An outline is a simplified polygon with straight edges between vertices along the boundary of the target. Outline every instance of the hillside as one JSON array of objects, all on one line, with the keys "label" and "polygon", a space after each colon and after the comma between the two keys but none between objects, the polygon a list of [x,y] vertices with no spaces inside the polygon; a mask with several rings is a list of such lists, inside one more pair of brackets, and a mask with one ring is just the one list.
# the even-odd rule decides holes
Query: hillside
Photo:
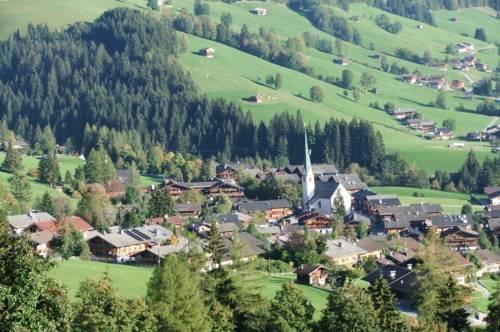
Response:
[{"label": "hillside", "polygon": [[[356,85],[362,73],[367,71],[376,77],[379,94],[364,94],[357,103],[343,96],[343,89],[297,72],[270,63],[221,44],[187,35],[189,51],[181,56],[181,61],[201,90],[211,97],[223,97],[238,103],[245,109],[250,109],[256,119],[269,120],[273,114],[286,110],[293,112],[300,108],[306,121],[327,120],[332,116],[349,120],[355,117],[371,121],[384,136],[387,149],[391,152],[399,152],[422,168],[431,171],[440,168],[455,171],[465,158],[467,149],[447,149],[448,142],[426,141],[404,127],[385,113],[368,106],[375,101],[380,105],[391,102],[400,107],[416,108],[425,118],[435,121],[440,125],[444,119],[452,118],[456,121],[456,134],[460,136],[472,131],[481,130],[495,119],[486,116],[454,111],[455,107],[462,105],[468,109],[475,109],[480,100],[465,100],[459,92],[446,92],[448,109],[443,110],[425,106],[436,99],[437,91],[426,87],[411,85],[400,82],[395,75],[378,70],[380,62],[372,57],[374,51],[349,43],[347,55],[353,60],[347,68],[353,72]],[[365,46],[373,42],[376,51],[386,54],[389,63],[396,63],[429,75],[443,74],[449,79],[465,79],[462,73],[451,71],[444,72],[393,57],[395,47],[409,47],[422,52],[427,48],[435,57],[444,58],[444,46],[449,42],[471,41],[479,48],[487,48],[477,56],[483,61],[494,67],[497,61],[496,50],[486,43],[462,36],[451,29],[431,26],[390,14],[364,4],[351,4],[349,13],[334,7],[338,15],[348,17],[359,15],[362,19],[354,25],[360,32]],[[250,15],[249,10],[264,4],[252,1],[230,4],[219,2],[210,2],[210,15],[217,22],[223,12],[230,12],[233,18],[232,28],[237,30],[245,23],[251,31],[256,31],[261,27],[274,30],[281,40],[298,36],[307,31],[312,32],[323,38],[333,40],[332,36],[315,28],[306,18],[279,4],[266,2],[264,6],[270,11],[267,16]],[[48,11],[30,12],[23,6],[16,11],[14,6],[4,3],[0,4],[0,17],[5,13],[9,14],[10,25],[3,32],[24,26],[28,21],[47,22],[54,28],[75,20],[88,20],[98,15],[100,10],[117,6],[141,7],[142,1],[106,1],[94,6],[78,2],[72,6],[65,6],[52,1],[44,0],[44,8],[52,7],[65,12],[65,22],[61,22]],[[318,72],[325,76],[339,76],[345,67],[332,63],[333,55],[320,52],[314,49],[307,49],[306,54],[310,65]],[[393,21],[402,22],[403,30],[397,35],[386,32],[375,24],[372,17],[385,13]],[[284,76],[284,85],[279,91],[263,85],[266,76],[279,72]],[[312,85],[320,85],[327,95],[322,104],[313,103],[308,100],[309,90]],[[173,9],[164,9],[165,14],[174,14],[183,8],[192,11],[194,0],[172,1]],[[214,46],[217,54],[216,59],[208,60],[195,54],[201,47]],[[258,105],[246,102],[241,99],[258,93],[270,96],[265,103]],[[468,143],[469,147],[476,150],[480,160],[490,153],[487,144],[481,151],[477,143]],[[473,81],[485,77],[485,73],[472,71],[467,74]],[[488,34],[492,41],[498,32],[491,29],[495,22],[489,22]],[[423,24],[423,30],[416,29],[417,24]],[[35,3],[33,10],[42,3]]]}]

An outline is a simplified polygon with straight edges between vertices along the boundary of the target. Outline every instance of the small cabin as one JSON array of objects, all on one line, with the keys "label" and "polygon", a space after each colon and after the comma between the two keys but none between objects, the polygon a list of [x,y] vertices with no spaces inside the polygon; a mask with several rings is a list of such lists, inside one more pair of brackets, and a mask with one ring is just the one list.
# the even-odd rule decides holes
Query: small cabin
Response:
[{"label": "small cabin", "polygon": [[215,54],[215,49],[210,47],[208,48],[204,48],[199,50],[199,54],[209,59],[214,58]]},{"label": "small cabin", "polygon": [[255,94],[257,95],[253,95],[248,98],[248,101],[251,102],[259,104],[263,103],[265,99],[265,96],[261,94]]},{"label": "small cabin", "polygon": [[349,59],[345,57],[339,57],[341,58],[336,58],[332,61],[336,64],[340,64],[339,65],[345,66],[349,64]]},{"label": "small cabin", "polygon": [[258,16],[266,16],[268,14],[268,10],[266,8],[262,8],[258,7],[253,9],[249,12]]}]

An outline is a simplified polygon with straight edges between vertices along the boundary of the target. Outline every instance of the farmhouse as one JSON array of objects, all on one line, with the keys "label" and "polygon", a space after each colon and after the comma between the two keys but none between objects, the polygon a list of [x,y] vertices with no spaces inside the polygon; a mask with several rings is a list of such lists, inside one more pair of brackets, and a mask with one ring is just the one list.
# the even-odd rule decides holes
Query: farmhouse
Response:
[{"label": "farmhouse", "polygon": [[200,203],[176,203],[178,204],[174,204],[174,209],[180,216],[185,217],[197,217],[201,214],[202,208],[202,204]]},{"label": "farmhouse", "polygon": [[321,265],[315,265],[303,264],[295,270],[297,277],[296,281],[298,284],[313,285],[324,286],[328,277],[328,270]]},{"label": "farmhouse", "polygon": [[460,80],[451,80],[449,84],[449,88],[453,90],[463,90],[465,88],[465,84],[464,81]]},{"label": "farmhouse", "polygon": [[410,75],[405,75],[401,76],[401,80],[404,82],[411,84],[416,84],[419,78],[419,76],[415,74],[408,74]]},{"label": "farmhouse", "polygon": [[374,257],[376,259],[380,259],[382,256],[384,248],[384,246],[382,243],[371,238],[360,239],[356,244],[357,246],[365,250],[367,252],[361,256],[362,259],[370,257]]},{"label": "farmhouse", "polygon": [[211,197],[221,196],[219,195],[225,194],[232,198],[240,198],[244,196],[243,188],[238,185],[232,181],[227,181],[221,180],[202,182],[181,182],[173,180],[164,180],[166,181],[159,186],[158,190],[167,190],[171,196],[176,197],[180,196],[183,192],[191,190],[199,191],[200,192]]},{"label": "farmhouse", "polygon": [[395,110],[391,112],[392,117],[398,120],[404,120],[413,118],[416,112],[414,109],[410,109],[396,108]]},{"label": "farmhouse", "polygon": [[42,222],[56,222],[55,218],[49,214],[45,212],[34,212],[30,211],[28,214],[16,215],[7,217],[8,222],[15,234],[20,234],[26,229],[30,227],[35,224]]},{"label": "farmhouse", "polygon": [[453,132],[447,128],[437,128],[435,132],[433,134],[432,139],[437,140],[448,140],[454,137]]},{"label": "farmhouse", "polygon": [[477,70],[485,72],[488,71],[488,65],[484,63],[478,62],[477,63],[476,61],[475,66]]},{"label": "farmhouse", "polygon": [[486,187],[484,188],[484,192],[488,197],[488,201],[489,205],[500,205],[500,186],[498,187]]},{"label": "farmhouse", "polygon": [[278,220],[282,218],[293,214],[292,207],[289,201],[284,199],[280,199],[278,200],[256,201],[242,201],[237,204],[237,210],[244,213],[251,213],[262,212],[265,214],[266,220],[273,221]]},{"label": "farmhouse", "polygon": [[268,14],[268,10],[266,8],[262,8],[258,7],[251,10],[250,11],[251,13],[256,15],[259,16],[266,16]]},{"label": "farmhouse", "polygon": [[336,265],[343,266],[351,268],[359,262],[361,258],[361,256],[366,254],[366,250],[363,249],[345,240],[341,239],[334,240],[327,240],[327,249],[325,255]]},{"label": "farmhouse", "polygon": [[402,205],[399,198],[395,195],[367,195],[366,198],[366,208],[369,214],[373,216],[379,216],[379,209],[383,207],[394,207]]},{"label": "farmhouse", "polygon": [[471,44],[467,42],[456,43],[456,49],[458,53],[466,53],[474,51],[474,45]]},{"label": "farmhouse", "polygon": [[452,228],[441,232],[440,236],[449,247],[456,251],[463,253],[472,250],[476,250],[478,247],[478,233],[465,227],[460,226],[456,226]]},{"label": "farmhouse", "polygon": [[199,50],[199,54],[205,57],[210,59],[214,58],[215,54],[215,49],[210,47],[206,48],[203,48]]},{"label": "farmhouse", "polygon": [[476,271],[476,276],[481,277],[485,273],[495,273],[500,272],[500,255],[494,252],[487,249],[482,249],[475,252],[476,257],[478,257],[482,264],[482,267]]},{"label": "farmhouse", "polygon": [[55,237],[55,233],[45,230],[44,231],[34,232],[36,233],[31,233],[29,236],[29,241],[33,244],[35,253],[40,256],[47,258],[50,250],[50,243]]},{"label": "farmhouse", "polygon": [[319,232],[320,234],[331,233],[332,229],[332,222],[330,218],[318,212],[314,211],[308,211],[297,217],[297,222],[298,220],[299,225],[302,225],[309,230],[313,230]]},{"label": "farmhouse", "polygon": [[435,215],[430,218],[430,226],[439,233],[445,231],[452,229],[459,226],[467,230],[471,230],[473,222],[472,215],[445,215],[447,216],[439,215]]},{"label": "farmhouse", "polygon": [[349,58],[345,57],[338,57],[340,58],[336,58],[332,61],[336,64],[342,65],[343,66],[347,66],[349,63]]},{"label": "farmhouse", "polygon": [[260,94],[256,94],[249,97],[248,97],[247,101],[255,103],[260,104],[264,102],[266,98],[264,95]]}]

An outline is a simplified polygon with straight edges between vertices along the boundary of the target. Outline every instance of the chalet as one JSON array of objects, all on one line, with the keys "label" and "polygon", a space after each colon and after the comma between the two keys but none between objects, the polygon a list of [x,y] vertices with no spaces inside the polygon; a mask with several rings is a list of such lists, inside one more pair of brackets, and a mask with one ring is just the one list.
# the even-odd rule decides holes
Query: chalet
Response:
[{"label": "chalet", "polygon": [[29,231],[33,233],[35,232],[48,231],[54,234],[54,235],[58,233],[58,226],[57,221],[53,220],[45,220],[47,221],[43,221],[32,224],[28,229]]},{"label": "chalet", "polygon": [[448,140],[454,138],[453,131],[447,128],[437,128],[435,132],[433,134],[432,139],[437,140]]},{"label": "chalet", "polygon": [[202,204],[200,203],[176,203],[178,204],[174,204],[174,209],[177,213],[179,215],[183,217],[197,217],[201,214],[202,208]]},{"label": "chalet", "polygon": [[366,197],[366,203],[367,211],[370,215],[375,216],[379,216],[379,209],[383,207],[394,207],[402,205],[399,198],[395,195],[370,195]]},{"label": "chalet", "polygon": [[199,50],[199,54],[209,59],[210,59],[214,58],[215,54],[215,49],[210,47],[208,48],[203,48]]},{"label": "chalet", "polygon": [[220,214],[216,216],[217,221],[221,223],[235,223],[240,228],[246,228],[252,222],[253,218],[253,217],[247,214],[239,212],[234,212],[230,214]]},{"label": "chalet", "polygon": [[436,123],[432,121],[430,121],[422,120],[420,123],[419,130],[424,133],[430,133],[435,131],[436,129]]},{"label": "chalet", "polygon": [[103,234],[99,233],[92,238],[88,240],[89,248],[93,256],[97,259],[110,261],[123,262],[129,261],[133,255],[143,251],[152,246],[169,244],[169,241],[172,239],[173,233],[159,225],[143,225],[145,226],[129,229],[121,230],[117,233],[109,233]]},{"label": "chalet", "polygon": [[464,227],[460,226],[456,226],[452,228],[441,232],[440,236],[447,245],[454,250],[463,253],[472,250],[476,250],[478,247],[478,233],[474,231]]},{"label": "chalet", "polygon": [[186,191],[193,190],[198,191],[210,197],[215,197],[220,195],[225,194],[234,199],[242,198],[244,195],[243,188],[232,181],[227,181],[221,180],[202,182],[180,182],[172,180],[167,180],[159,186],[159,190],[167,190],[171,196],[176,197],[181,196],[179,195]]},{"label": "chalet", "polygon": [[239,162],[227,162],[225,163],[221,163],[216,166],[216,172],[217,178],[227,181],[233,179],[238,181],[239,173],[247,174],[250,173],[254,173],[253,178],[257,174],[261,172],[259,169],[247,164]]},{"label": "chalet", "polygon": [[488,70],[488,65],[484,63],[478,62],[476,62],[475,65],[476,69],[480,71],[487,72]]},{"label": "chalet", "polygon": [[440,216],[443,210],[441,206],[436,204],[413,204],[406,206],[384,207],[379,207],[378,214],[379,218],[383,221],[386,232],[389,233],[401,232],[403,230],[408,230],[409,228],[420,229],[426,229],[430,221],[430,218],[434,216]]},{"label": "chalet", "polygon": [[375,259],[379,259],[381,258],[383,254],[384,246],[382,243],[371,238],[366,238],[360,240],[356,242],[356,245],[366,251],[366,253],[361,255],[360,258],[363,259],[370,257],[374,257]]},{"label": "chalet", "polygon": [[412,84],[416,84],[419,78],[419,76],[414,74],[408,74],[410,75],[405,75],[401,76],[401,80],[406,83]]},{"label": "chalet", "polygon": [[387,243],[387,248],[388,252],[387,259],[394,264],[404,267],[411,268],[415,265],[418,252],[422,247],[421,243],[410,237],[400,237],[402,238],[393,239]]},{"label": "chalet", "polygon": [[458,53],[464,53],[473,52],[474,50],[474,45],[471,44],[467,42],[456,43],[456,49]]},{"label": "chalet", "polygon": [[490,250],[486,249],[482,249],[475,252],[476,257],[480,260],[482,264],[481,268],[476,271],[476,276],[481,277],[485,273],[496,273],[500,272],[500,255]]},{"label": "chalet", "polygon": [[500,186],[496,186],[498,187],[486,187],[484,188],[484,192],[488,197],[488,201],[489,205],[494,205],[492,206],[499,205],[500,205]]},{"label": "chalet", "polygon": [[469,132],[466,136],[465,138],[470,141],[479,141],[486,138],[484,134],[485,133],[479,132]]},{"label": "chalet", "polygon": [[363,212],[367,211],[367,197],[370,196],[376,195],[376,193],[367,189],[365,189],[357,192],[352,195],[353,199],[353,202],[354,210],[361,211]]},{"label": "chalet", "polygon": [[359,23],[361,20],[360,16],[356,15],[351,17],[350,16],[350,20],[356,23]]},{"label": "chalet", "polygon": [[324,286],[328,277],[328,270],[321,265],[314,265],[304,264],[295,270],[295,272],[297,277],[296,281],[298,284],[311,285]]},{"label": "chalet", "polygon": [[430,88],[441,90],[444,90],[449,88],[449,84],[444,78],[440,77],[431,77],[425,82],[423,82],[423,85],[427,86]]},{"label": "chalet", "polygon": [[231,237],[234,233],[238,233],[240,230],[240,226],[238,223],[229,221],[217,221],[216,223],[217,229],[221,236],[226,237]]},{"label": "chalet", "polygon": [[391,112],[391,116],[396,119],[399,120],[404,120],[413,118],[416,112],[414,109],[408,109],[396,108],[395,110]]},{"label": "chalet", "polygon": [[372,285],[381,277],[385,279],[393,292],[397,298],[402,299],[409,299],[417,288],[417,276],[415,271],[401,267],[388,265],[390,266],[382,266],[380,269],[369,274],[362,279],[368,282]]},{"label": "chalet", "polygon": [[434,63],[429,66],[431,67],[438,70],[446,71],[448,68],[448,64],[446,63]]},{"label": "chalet", "polygon": [[337,239],[335,240],[327,240],[327,249],[325,255],[336,265],[343,266],[351,268],[357,264],[360,260],[362,255],[366,255],[366,250],[363,249],[354,244],[342,239]]},{"label": "chalet", "polygon": [[103,183],[104,189],[105,187],[106,196],[111,198],[116,197],[123,196],[125,193],[125,183],[118,179],[113,179],[115,180],[109,180]]},{"label": "chalet", "polygon": [[36,254],[45,258],[47,258],[50,251],[50,242],[54,239],[56,234],[50,231],[45,230],[40,232],[31,233],[29,236],[29,240],[33,245]]},{"label": "chalet", "polygon": [[467,215],[438,215],[430,217],[430,222],[429,227],[432,227],[436,232],[440,233],[460,226],[461,227],[471,231],[473,222],[472,215]]},{"label": "chalet", "polygon": [[[266,252],[264,251],[265,242],[247,232],[242,232],[238,234],[238,238],[240,242],[241,248],[240,253],[241,257],[240,261],[245,262],[250,261],[261,255]],[[222,266],[229,266],[235,264],[230,256],[230,253],[234,243],[235,237],[224,237],[223,240],[223,244],[225,248],[225,254],[226,254],[221,263]],[[205,265],[204,270],[209,271],[217,267],[210,259]]]},{"label": "chalet", "polygon": [[460,60],[465,70],[469,69],[470,68],[474,68],[476,65],[477,57],[474,55],[468,55],[466,56]]},{"label": "chalet", "polygon": [[449,88],[453,90],[463,90],[465,88],[465,84],[464,81],[460,80],[451,80],[449,84]]},{"label": "chalet", "polygon": [[308,211],[297,217],[297,222],[298,220],[299,225],[303,225],[306,229],[315,231],[321,234],[331,233],[332,229],[332,219],[318,212],[314,211]]},{"label": "chalet", "polygon": [[177,237],[176,243],[171,244],[167,245],[160,245],[148,248],[145,250],[132,255],[130,259],[134,261],[139,265],[159,265],[162,260],[167,256],[173,253],[178,253],[186,250],[187,240],[183,237]]},{"label": "chalet", "polygon": [[49,214],[45,212],[31,212],[31,210],[28,214],[16,215],[7,217],[8,223],[16,235],[21,233],[35,224],[42,222],[56,222],[55,218]]},{"label": "chalet", "polygon": [[338,57],[340,58],[336,58],[332,61],[336,64],[342,65],[343,66],[347,66],[349,63],[349,58],[343,57]]},{"label": "chalet", "polygon": [[251,10],[250,11],[251,13],[256,15],[259,16],[266,16],[268,14],[268,10],[266,8],[262,8],[258,7]]},{"label": "chalet", "polygon": [[[166,219],[166,223],[170,225],[171,225],[177,229],[182,229],[185,223],[185,219],[177,215],[173,215],[175,216],[168,216]],[[150,218],[150,221],[145,223],[149,225],[157,224],[161,225],[165,222],[165,218],[161,217],[157,218]],[[157,220],[160,222],[155,222]]]},{"label": "chalet", "polygon": [[280,200],[257,201],[242,201],[237,204],[237,211],[247,213],[263,212],[265,215],[267,220],[271,221],[275,221],[285,217],[293,214],[292,207],[289,201],[284,199],[278,199]]},{"label": "chalet", "polygon": [[257,95],[253,95],[247,98],[247,101],[255,103],[260,104],[264,102],[266,98],[265,95],[259,94],[255,94]]},{"label": "chalet", "polygon": [[271,243],[275,243],[276,241],[279,237],[282,231],[280,227],[278,226],[273,226],[268,224],[266,225],[260,225],[257,229],[257,233],[267,238],[267,240]]}]

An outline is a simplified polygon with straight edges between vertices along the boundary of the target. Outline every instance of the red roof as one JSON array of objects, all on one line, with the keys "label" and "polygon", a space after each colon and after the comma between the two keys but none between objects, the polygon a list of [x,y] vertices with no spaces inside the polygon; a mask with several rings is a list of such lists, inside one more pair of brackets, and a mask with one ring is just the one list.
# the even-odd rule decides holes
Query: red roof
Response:
[{"label": "red roof", "polygon": [[47,231],[52,233],[55,234],[57,233],[58,229],[56,222],[52,220],[47,220],[49,221],[43,221],[37,222],[34,224],[38,231]]},{"label": "red roof", "polygon": [[171,216],[167,218],[168,223],[172,224],[176,226],[182,226],[184,225],[184,221],[181,217],[177,216]]},{"label": "red roof", "polygon": [[72,216],[69,218],[69,222],[74,226],[74,228],[82,232],[94,230],[94,228],[79,216]]}]

